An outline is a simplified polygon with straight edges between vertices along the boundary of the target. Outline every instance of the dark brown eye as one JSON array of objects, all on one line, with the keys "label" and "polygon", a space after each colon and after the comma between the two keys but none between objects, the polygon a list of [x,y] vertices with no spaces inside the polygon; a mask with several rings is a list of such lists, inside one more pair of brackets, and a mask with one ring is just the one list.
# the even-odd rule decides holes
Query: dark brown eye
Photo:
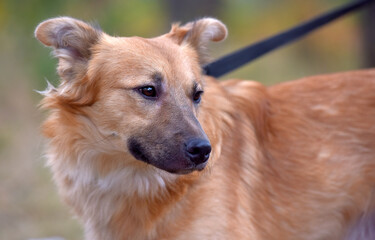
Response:
[{"label": "dark brown eye", "polygon": [[193,96],[193,100],[195,103],[199,103],[201,100],[201,96],[203,92],[204,91],[199,91],[195,92]]},{"label": "dark brown eye", "polygon": [[144,96],[148,98],[153,98],[157,97],[157,93],[155,88],[152,86],[144,86],[146,87],[142,87],[138,89],[140,93]]}]

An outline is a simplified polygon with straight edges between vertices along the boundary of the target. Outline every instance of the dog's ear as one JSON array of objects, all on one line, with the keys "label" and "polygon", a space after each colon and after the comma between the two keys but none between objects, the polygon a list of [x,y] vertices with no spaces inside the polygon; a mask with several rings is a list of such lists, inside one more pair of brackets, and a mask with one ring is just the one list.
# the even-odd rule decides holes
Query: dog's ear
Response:
[{"label": "dog's ear", "polygon": [[182,26],[180,26],[177,24],[172,25],[172,28],[168,35],[170,37],[176,42],[181,45],[184,44],[189,44],[197,50],[200,59],[199,60],[201,65],[205,64],[207,60],[206,53],[206,47],[209,41],[215,41],[213,42],[221,41],[225,39],[227,35],[227,29],[225,25],[220,21],[216,19],[212,18],[203,18],[196,21],[188,23]]},{"label": "dog's ear", "polygon": [[99,40],[102,33],[101,31],[82,21],[68,17],[60,17],[47,20],[38,25],[35,31],[35,37],[45,45],[54,48],[54,55],[59,59],[58,72],[62,80],[69,81],[83,77],[86,71],[87,63],[91,56],[91,47]]}]

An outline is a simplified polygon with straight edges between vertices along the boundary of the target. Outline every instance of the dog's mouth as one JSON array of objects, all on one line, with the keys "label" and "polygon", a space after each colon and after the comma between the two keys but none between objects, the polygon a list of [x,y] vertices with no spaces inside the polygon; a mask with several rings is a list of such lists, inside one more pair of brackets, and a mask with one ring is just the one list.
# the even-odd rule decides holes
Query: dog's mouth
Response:
[{"label": "dog's mouth", "polygon": [[151,148],[143,147],[146,146],[153,146],[149,144],[145,145],[135,138],[130,138],[127,145],[130,152],[136,159],[173,174],[188,174],[194,171],[200,171],[204,170],[207,164],[211,151],[211,147],[208,141],[204,139],[193,139],[188,141],[181,147],[165,146],[164,144],[164,148],[160,149],[160,145],[155,150]]},{"label": "dog's mouth", "polygon": [[[166,170],[167,171],[174,174],[178,174],[182,175],[191,173],[195,171],[200,171],[204,170],[208,162],[207,160],[206,162],[196,165],[191,168],[182,169],[171,171]],[[166,169],[162,169],[164,170]]]}]

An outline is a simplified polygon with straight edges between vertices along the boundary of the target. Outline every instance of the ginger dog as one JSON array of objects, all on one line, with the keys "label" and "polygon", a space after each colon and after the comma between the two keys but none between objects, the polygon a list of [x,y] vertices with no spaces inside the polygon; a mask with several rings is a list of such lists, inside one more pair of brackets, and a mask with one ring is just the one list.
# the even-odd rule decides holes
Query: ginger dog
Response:
[{"label": "ginger dog", "polygon": [[43,21],[35,31],[36,38],[45,45],[51,47],[59,61],[57,70],[62,82],[57,88],[51,86],[44,92],[43,107],[51,111],[43,126],[43,133],[49,140],[47,155],[49,164],[61,196],[83,223],[87,240],[166,239],[343,239],[364,233],[357,228],[370,219],[374,209],[375,163],[375,69],[305,78],[267,88],[256,82],[233,80],[221,82],[202,75],[201,67],[205,62],[204,48],[209,41],[221,41],[228,35],[225,25],[216,19],[206,18],[181,26],[174,25],[169,33],[152,39],[136,37],[112,37],[82,21],[67,17],[61,17]]}]

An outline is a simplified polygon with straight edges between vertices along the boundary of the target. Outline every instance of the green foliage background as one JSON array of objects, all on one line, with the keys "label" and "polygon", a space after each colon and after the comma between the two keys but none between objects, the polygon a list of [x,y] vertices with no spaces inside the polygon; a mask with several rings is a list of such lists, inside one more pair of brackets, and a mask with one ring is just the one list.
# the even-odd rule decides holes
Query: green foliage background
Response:
[{"label": "green foliage background", "polygon": [[[46,79],[58,85],[58,78],[55,71],[56,60],[51,57],[49,49],[42,46],[33,36],[33,32],[38,23],[48,18],[66,15],[99,23],[102,29],[112,35],[154,37],[169,30],[171,9],[165,0],[116,0],[112,1],[98,0],[94,1],[84,0],[79,1],[67,0],[0,0],[0,239],[8,240],[25,239],[40,237],[60,236],[69,239],[82,239],[82,229],[59,199],[48,170],[44,166],[43,151],[44,141],[39,132],[39,126],[46,114],[36,108],[41,98],[33,89],[41,90],[46,87]],[[268,85],[309,75],[356,69],[361,67],[363,54],[361,46],[360,15],[354,14],[321,29],[300,41],[276,51],[222,78],[238,78],[258,80]],[[211,44],[212,57],[215,58],[283,30],[320,13],[346,2],[342,0],[309,0],[305,1],[291,0],[233,0],[221,2],[219,10],[214,16],[225,22],[229,30],[229,36],[226,42]],[[191,20],[200,17],[190,12]]]}]

